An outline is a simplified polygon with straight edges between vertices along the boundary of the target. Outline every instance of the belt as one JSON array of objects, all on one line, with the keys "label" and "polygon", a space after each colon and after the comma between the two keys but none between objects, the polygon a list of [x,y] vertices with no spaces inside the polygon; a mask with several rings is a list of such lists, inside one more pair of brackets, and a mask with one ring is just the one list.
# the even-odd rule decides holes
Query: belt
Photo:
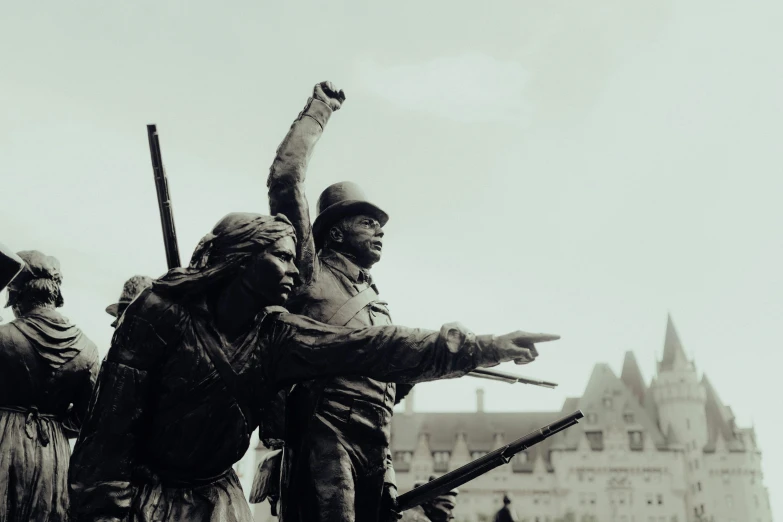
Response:
[{"label": "belt", "polygon": [[26,435],[32,440],[36,439],[34,428],[37,428],[37,434],[43,446],[48,446],[50,440],[48,435],[42,424],[42,419],[60,420],[60,416],[52,414],[40,413],[37,407],[33,406],[22,407],[20,406],[0,406],[0,411],[5,411],[22,414],[26,414],[25,429]]},{"label": "belt", "polygon": [[150,467],[142,465],[137,467],[135,471],[138,478],[144,482],[149,484],[172,488],[196,488],[210,485],[228,476],[232,469],[232,467],[214,476],[208,477],[186,477],[174,472],[167,470],[151,469]]}]

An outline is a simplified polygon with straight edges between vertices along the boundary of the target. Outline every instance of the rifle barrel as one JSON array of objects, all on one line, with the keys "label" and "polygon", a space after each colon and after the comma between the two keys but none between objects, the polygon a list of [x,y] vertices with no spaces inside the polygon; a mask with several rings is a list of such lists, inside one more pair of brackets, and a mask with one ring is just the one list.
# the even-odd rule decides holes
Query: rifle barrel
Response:
[{"label": "rifle barrel", "polygon": [[163,164],[156,124],[149,124],[147,127],[151,158],[159,207],[166,256],[169,269],[181,267],[172,207],[168,186],[168,181]]},{"label": "rifle barrel", "polygon": [[505,446],[491,452],[461,467],[412,490],[398,497],[398,504],[400,511],[408,510],[421,504],[432,498],[445,493],[470,481],[477,477],[511,461],[514,455],[544,440],[549,437],[574,425],[583,417],[583,413],[579,410],[535,431]]},{"label": "rifle barrel", "polygon": [[554,388],[558,386],[557,383],[518,376],[514,374],[494,370],[478,368],[467,374],[473,377],[499,381],[513,384],[518,383],[540,386],[550,388]]}]

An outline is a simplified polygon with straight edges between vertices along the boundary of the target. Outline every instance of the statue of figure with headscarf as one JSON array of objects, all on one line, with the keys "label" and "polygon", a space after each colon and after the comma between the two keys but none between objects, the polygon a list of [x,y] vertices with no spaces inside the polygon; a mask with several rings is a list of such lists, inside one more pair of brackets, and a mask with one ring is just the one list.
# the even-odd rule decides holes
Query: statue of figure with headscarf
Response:
[{"label": "statue of figure with headscarf", "polygon": [[125,309],[102,367],[90,408],[74,450],[69,479],[73,522],[123,521],[146,522],[251,522],[252,516],[233,467],[248,449],[251,434],[265,418],[265,410],[280,390],[298,382],[341,374],[356,374],[411,383],[463,375],[473,369],[528,357],[537,342],[552,340],[558,336],[517,332],[502,336],[477,336],[456,323],[431,331],[394,326],[356,328],[326,325],[283,309],[297,277],[295,231],[287,217],[236,213],[224,217],[198,245],[187,268],[174,268],[143,292]]},{"label": "statue of figure with headscarf", "polygon": [[65,522],[68,518],[68,497],[67,479],[70,451],[68,439],[76,437],[86,413],[99,366],[98,350],[82,331],[56,310],[65,303],[60,289],[62,279],[59,261],[38,251],[22,251],[17,254],[23,262],[22,268],[8,286],[8,306],[16,318],[8,324],[0,325],[0,456],[0,520],[11,522]]}]

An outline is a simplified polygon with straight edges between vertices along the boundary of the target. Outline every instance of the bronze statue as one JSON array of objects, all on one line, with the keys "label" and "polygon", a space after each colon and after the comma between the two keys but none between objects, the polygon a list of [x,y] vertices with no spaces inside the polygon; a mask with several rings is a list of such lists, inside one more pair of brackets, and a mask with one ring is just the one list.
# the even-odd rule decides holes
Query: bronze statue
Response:
[{"label": "bronze statue", "polygon": [[115,318],[111,326],[116,328],[122,315],[127,307],[133,300],[137,296],[146,288],[152,285],[152,278],[140,275],[135,275],[126,281],[121,294],[117,302],[106,307],[106,312]]},{"label": "bronze statue", "polygon": [[[286,405],[287,425],[283,456],[280,498],[282,522],[352,521],[373,522],[396,510],[396,488],[389,442],[393,406],[410,391],[411,385],[399,379],[378,380],[372,376],[343,375],[296,385],[289,395]],[[298,264],[301,282],[290,298],[288,307],[292,311],[335,326],[361,327],[392,324],[387,304],[380,299],[369,269],[381,259],[385,223],[390,219],[385,212],[367,199],[356,184],[348,182],[337,183],[325,189],[317,201],[317,217],[311,225],[304,184],[308,161],[333,112],[341,108],[346,96],[328,81],[315,86],[313,94],[280,145],[268,178],[270,212],[285,214],[293,223],[300,241],[297,246]],[[523,363],[532,361],[536,354],[531,354]]]},{"label": "bronze statue", "polygon": [[457,324],[446,325],[438,332],[392,326],[356,328],[329,326],[282,309],[299,274],[296,264],[296,235],[287,217],[237,213],[225,216],[197,246],[188,268],[174,268],[143,292],[126,308],[100,372],[97,387],[73,454],[69,478],[73,522],[131,520],[135,522],[170,521],[249,522],[253,519],[232,466],[246,452],[252,432],[262,421],[266,405],[280,390],[299,382],[343,374],[362,375],[408,383],[459,376],[480,366],[491,366],[507,360],[526,361],[536,354],[534,343],[553,340],[556,336],[518,332],[502,336],[476,336]]},{"label": "bronze statue", "polygon": [[65,303],[60,288],[62,277],[58,260],[37,251],[23,251],[14,256],[25,264],[8,286],[8,307],[12,308],[15,320],[0,326],[0,456],[0,520],[12,522],[66,522],[68,509],[67,477],[70,452],[69,439],[77,435],[86,412],[98,371],[99,363],[97,348],[82,331],[56,310]]},{"label": "bronze statue", "polygon": [[[455,488],[429,500],[422,504],[411,509],[404,511],[400,522],[449,522],[454,519],[453,512],[456,506],[456,501],[459,491]],[[414,488],[424,485],[427,482],[421,481],[414,484]],[[431,481],[436,478],[432,475],[429,480]]]}]

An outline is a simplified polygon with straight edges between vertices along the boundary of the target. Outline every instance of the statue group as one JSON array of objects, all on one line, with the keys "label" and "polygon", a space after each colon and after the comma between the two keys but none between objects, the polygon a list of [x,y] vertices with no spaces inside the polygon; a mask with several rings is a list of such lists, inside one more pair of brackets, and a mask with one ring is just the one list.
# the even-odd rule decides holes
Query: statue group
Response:
[{"label": "statue group", "polygon": [[[555,335],[514,332],[503,335],[476,335],[456,322],[433,331],[394,325],[370,270],[381,258],[387,213],[366,198],[356,183],[340,182],[326,188],[318,199],[316,220],[311,221],[304,183],[309,160],[332,115],[343,107],[346,95],[328,82],[318,84],[278,149],[267,179],[270,214],[233,213],[224,217],[200,240],[187,267],[173,268],[156,280],[136,275],[127,282],[117,303],[107,307],[116,327],[108,353],[101,363],[95,344],[56,310],[63,304],[60,266],[56,259],[36,251],[14,252],[0,248],[0,283],[7,287],[14,320],[0,327],[0,490],[8,500],[0,505],[0,520],[53,522],[164,521],[251,522],[251,511],[232,466],[245,454],[255,429],[272,451],[260,466],[251,497],[268,501],[282,522],[364,522],[398,520],[401,516],[389,447],[393,408],[416,383],[458,377],[508,361],[527,365],[539,356],[535,344],[559,338]],[[457,491],[449,487],[404,514],[406,519],[444,522],[452,518]],[[68,439],[77,437],[72,456]]]}]

